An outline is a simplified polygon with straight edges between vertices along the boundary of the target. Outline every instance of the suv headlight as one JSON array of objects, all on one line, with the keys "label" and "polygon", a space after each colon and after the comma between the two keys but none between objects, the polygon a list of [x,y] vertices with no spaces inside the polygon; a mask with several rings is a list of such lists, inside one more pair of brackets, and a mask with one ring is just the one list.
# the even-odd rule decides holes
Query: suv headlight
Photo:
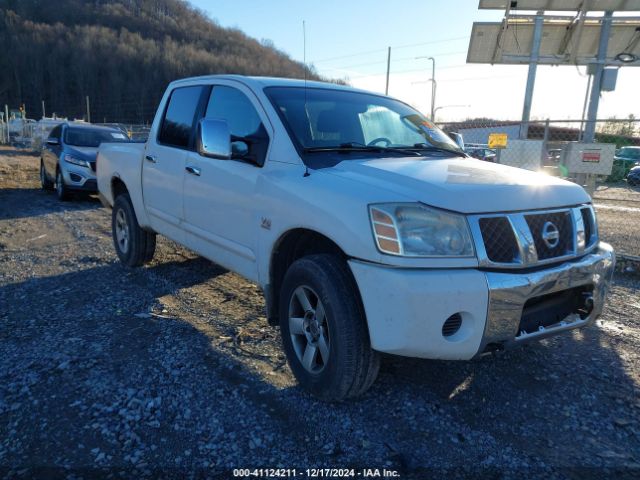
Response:
[{"label": "suv headlight", "polygon": [[68,154],[64,155],[64,160],[69,163],[84,167],[89,167],[89,164],[86,160],[80,159]]},{"label": "suv headlight", "polygon": [[474,249],[468,224],[464,216],[428,207],[418,203],[394,203],[390,204],[369,205],[370,218],[377,247],[383,253],[402,256],[415,257],[474,257]]}]

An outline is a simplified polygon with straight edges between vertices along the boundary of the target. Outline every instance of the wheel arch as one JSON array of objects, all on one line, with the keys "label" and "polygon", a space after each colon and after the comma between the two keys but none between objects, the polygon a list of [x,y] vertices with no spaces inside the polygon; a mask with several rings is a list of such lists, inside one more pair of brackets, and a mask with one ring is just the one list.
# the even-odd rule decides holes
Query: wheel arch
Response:
[{"label": "wheel arch", "polygon": [[110,184],[111,193],[113,202],[114,202],[118,195],[125,193],[130,193],[124,181],[118,176],[114,175],[111,179]]},{"label": "wheel arch", "polygon": [[298,259],[308,255],[326,253],[335,255],[346,261],[349,257],[335,241],[323,234],[309,228],[294,228],[283,233],[274,244],[270,257],[269,268],[269,282],[265,289],[265,293],[267,308],[267,317],[270,325],[277,325],[279,320],[279,301],[280,290],[285,275],[290,265]]}]

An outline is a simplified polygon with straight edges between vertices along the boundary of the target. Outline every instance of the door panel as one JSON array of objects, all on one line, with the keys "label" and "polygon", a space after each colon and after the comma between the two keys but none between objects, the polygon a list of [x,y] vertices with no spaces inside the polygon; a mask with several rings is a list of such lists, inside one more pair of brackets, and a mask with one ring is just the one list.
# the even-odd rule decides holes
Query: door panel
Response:
[{"label": "door panel", "polygon": [[250,279],[255,279],[256,273],[255,256],[257,238],[256,233],[258,221],[255,217],[255,187],[260,170],[254,166],[231,160],[217,160],[202,157],[196,153],[190,152],[187,158],[187,166],[198,168],[199,176],[185,172],[184,187],[185,229],[192,235],[196,236],[194,248],[204,255],[222,265],[233,270]]},{"label": "door panel", "polygon": [[142,178],[145,206],[150,215],[159,219],[164,222],[168,222],[175,225],[179,224],[183,216],[183,205],[182,201],[183,189],[183,176],[187,154],[186,150],[158,145],[149,145],[145,152]]}]

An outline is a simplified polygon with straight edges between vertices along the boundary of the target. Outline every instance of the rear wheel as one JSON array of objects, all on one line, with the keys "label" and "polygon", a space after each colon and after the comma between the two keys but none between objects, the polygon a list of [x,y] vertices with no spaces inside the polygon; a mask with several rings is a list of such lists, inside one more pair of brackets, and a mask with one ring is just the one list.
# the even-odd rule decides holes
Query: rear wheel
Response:
[{"label": "rear wheel", "polygon": [[371,349],[365,317],[355,283],[345,262],[335,255],[321,254],[303,257],[292,264],[285,276],[280,297],[280,325],[284,349],[290,366],[299,383],[312,394],[325,401],[339,401],[361,395],[371,386],[377,376],[380,363],[379,353]]},{"label": "rear wheel", "polygon": [[64,182],[63,176],[59,168],[56,173],[56,180],[55,184],[56,194],[59,200],[64,201],[68,200],[70,197],[70,193]]},{"label": "rear wheel", "polygon": [[46,191],[49,191],[53,190],[53,182],[50,181],[47,177],[43,162],[41,159],[40,170],[40,174],[41,188]]},{"label": "rear wheel", "polygon": [[115,200],[112,212],[112,233],[114,245],[117,254],[121,262],[130,267],[138,267],[152,260],[155,252],[156,242],[156,234],[142,229],[139,225],[130,198],[128,194],[120,194]]}]

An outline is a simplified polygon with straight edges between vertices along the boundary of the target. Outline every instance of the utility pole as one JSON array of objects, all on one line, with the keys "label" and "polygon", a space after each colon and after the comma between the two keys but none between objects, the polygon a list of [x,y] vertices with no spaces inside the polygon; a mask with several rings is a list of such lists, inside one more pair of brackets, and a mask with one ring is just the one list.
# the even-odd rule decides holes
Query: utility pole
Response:
[{"label": "utility pole", "polygon": [[520,139],[527,139],[533,94],[537,70],[542,33],[544,22],[544,11],[538,11],[535,19],[533,36],[530,60],[526,87],[525,98],[519,136]]},{"label": "utility pole", "polygon": [[597,114],[601,90],[601,82],[605,64],[609,37],[611,29],[612,19],[612,11],[606,11],[602,21],[597,58],[592,82],[586,123],[583,138],[584,143],[593,143],[595,138],[595,131]]},{"label": "utility pole", "polygon": [[90,123],[91,123],[90,110],[90,103],[89,96],[86,96],[86,104],[87,122]]},{"label": "utility pole", "polygon": [[386,78],[386,82],[385,95],[388,95],[389,87],[390,67],[391,52],[391,48],[389,45],[388,49],[387,66]]}]

